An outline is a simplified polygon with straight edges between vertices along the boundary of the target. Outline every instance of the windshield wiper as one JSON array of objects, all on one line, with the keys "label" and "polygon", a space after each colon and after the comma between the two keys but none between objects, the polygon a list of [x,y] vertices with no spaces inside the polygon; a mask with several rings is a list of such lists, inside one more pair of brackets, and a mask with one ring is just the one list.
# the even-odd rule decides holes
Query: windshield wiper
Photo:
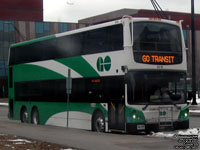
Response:
[{"label": "windshield wiper", "polygon": [[[176,108],[180,110],[182,108],[176,105],[178,104],[176,104],[171,101],[165,102],[167,105],[167,103],[169,104],[173,104]],[[145,105],[146,106],[142,108],[142,110],[146,110],[150,104],[151,104],[153,103],[149,103]],[[160,101],[159,103],[161,103]],[[155,101],[155,103],[156,103],[156,102]]]},{"label": "windshield wiper", "polygon": [[145,105],[146,106],[142,108],[142,110],[146,110],[150,103],[149,103]]},{"label": "windshield wiper", "polygon": [[176,104],[171,101],[168,102],[171,104],[173,104],[176,108],[180,110],[182,108],[176,105],[178,104]]},{"label": "windshield wiper", "polygon": [[142,110],[146,110],[149,105],[152,104],[156,104],[161,102],[149,102],[149,103],[145,105],[146,106],[142,108]]}]

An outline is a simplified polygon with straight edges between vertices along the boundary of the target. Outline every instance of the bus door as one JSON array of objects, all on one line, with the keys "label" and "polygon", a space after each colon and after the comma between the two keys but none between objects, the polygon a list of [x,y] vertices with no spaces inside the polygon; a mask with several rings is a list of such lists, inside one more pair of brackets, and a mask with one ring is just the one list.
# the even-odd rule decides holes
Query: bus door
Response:
[{"label": "bus door", "polygon": [[108,110],[109,108],[108,113],[109,113],[108,120],[108,124],[109,130],[118,131],[118,130],[120,131],[124,131],[125,129],[125,104],[124,100],[119,100],[117,101],[112,101],[109,103]]}]

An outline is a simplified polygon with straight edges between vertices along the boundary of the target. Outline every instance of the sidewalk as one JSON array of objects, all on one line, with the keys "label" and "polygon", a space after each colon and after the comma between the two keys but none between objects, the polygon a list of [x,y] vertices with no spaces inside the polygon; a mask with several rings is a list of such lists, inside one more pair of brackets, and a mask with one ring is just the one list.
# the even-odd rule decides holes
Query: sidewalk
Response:
[{"label": "sidewalk", "polygon": [[200,118],[200,103],[196,104],[198,105],[191,105],[189,106],[190,116],[199,116]]},{"label": "sidewalk", "polygon": [[0,106],[8,106],[8,98],[0,98]]},{"label": "sidewalk", "polygon": [[0,98],[0,103],[8,103],[8,98]]}]

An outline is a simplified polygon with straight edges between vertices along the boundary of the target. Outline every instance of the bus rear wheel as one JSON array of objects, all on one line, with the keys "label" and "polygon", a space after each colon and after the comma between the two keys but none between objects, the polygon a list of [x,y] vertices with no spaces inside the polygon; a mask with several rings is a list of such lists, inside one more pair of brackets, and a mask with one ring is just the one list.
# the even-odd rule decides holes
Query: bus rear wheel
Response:
[{"label": "bus rear wheel", "polygon": [[37,108],[33,108],[31,114],[31,123],[36,125],[40,124],[39,113]]},{"label": "bus rear wheel", "polygon": [[27,107],[23,107],[21,110],[20,117],[21,122],[24,123],[28,123],[28,112],[26,108]]},{"label": "bus rear wheel", "polygon": [[94,116],[92,123],[92,130],[94,131],[101,132],[105,132],[105,121],[104,116],[101,112],[97,112]]}]

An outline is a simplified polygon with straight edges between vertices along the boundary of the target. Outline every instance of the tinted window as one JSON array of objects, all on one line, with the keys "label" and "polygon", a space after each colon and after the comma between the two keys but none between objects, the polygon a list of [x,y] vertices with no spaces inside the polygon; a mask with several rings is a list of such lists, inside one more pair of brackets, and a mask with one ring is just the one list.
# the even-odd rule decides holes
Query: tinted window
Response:
[{"label": "tinted window", "polygon": [[[101,78],[89,78],[73,79],[72,82],[72,93],[70,96],[70,101],[73,102],[106,102],[110,100],[120,100],[124,98],[124,78],[122,77],[105,77]],[[62,101],[66,102],[67,98],[66,91],[66,81],[65,79],[61,79],[59,80],[55,80],[37,81],[19,82],[15,83],[15,93],[16,99],[14,100],[23,101],[56,101]]]},{"label": "tinted window", "polygon": [[58,58],[71,57],[81,55],[91,54],[105,52],[114,51],[123,49],[123,29],[122,25],[114,25],[116,26],[111,26],[93,30],[88,31],[75,34],[71,35],[64,36],[59,38],[47,40],[23,46],[11,48],[10,59],[10,65],[39,61]]},{"label": "tinted window", "polygon": [[146,71],[138,71],[136,72],[129,72],[126,76],[128,88],[128,103],[131,104],[176,104],[185,103],[186,99],[186,94],[185,96],[186,90],[186,75],[185,73],[175,72],[166,72]]},{"label": "tinted window", "polygon": [[57,56],[58,56],[56,49],[56,39],[50,39],[52,40],[48,40],[41,42],[39,42],[23,46],[11,48],[10,54],[9,65],[13,65],[16,64],[32,62],[36,61],[40,61],[49,59],[53,59]]},{"label": "tinted window", "polygon": [[143,51],[162,51],[177,52],[181,52],[182,45],[181,42],[181,33],[179,27],[174,25],[166,24],[162,23],[142,22],[137,22],[133,24],[134,43],[133,48],[134,50]]}]

